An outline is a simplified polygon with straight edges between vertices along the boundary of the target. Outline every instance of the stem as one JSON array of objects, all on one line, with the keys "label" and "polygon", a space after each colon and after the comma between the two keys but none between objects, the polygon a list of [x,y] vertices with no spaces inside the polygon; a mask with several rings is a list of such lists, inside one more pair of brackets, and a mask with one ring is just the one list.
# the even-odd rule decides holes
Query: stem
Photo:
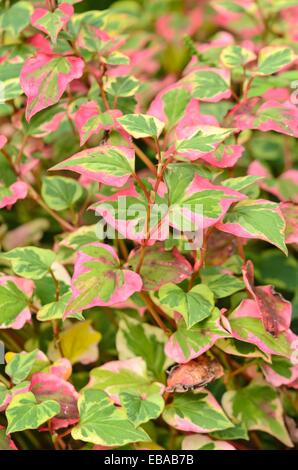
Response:
[{"label": "stem", "polygon": [[50,209],[42,199],[40,195],[36,192],[34,188],[30,185],[29,188],[29,196],[38,204],[50,215],[56,220],[63,229],[63,230],[71,232],[74,231],[75,227],[74,227],[57,214],[54,210]]},{"label": "stem", "polygon": [[60,296],[60,283],[58,279],[56,277],[52,269],[50,267],[49,272],[53,280],[55,286],[56,298],[56,303],[59,300]]},{"label": "stem", "polygon": [[148,241],[150,238],[150,223],[151,209],[151,205],[155,203],[156,195],[160,184],[163,178],[163,175],[166,168],[172,159],[172,157],[169,157],[163,165],[160,171],[157,175],[156,183],[155,184],[154,189],[154,193],[153,202],[151,199],[150,195],[148,194],[149,197],[146,196],[148,201],[148,204],[146,216],[146,236],[145,245],[142,245],[141,250],[140,257],[136,270],[137,273],[140,273],[141,268],[144,260],[145,250],[145,246]]},{"label": "stem", "polygon": [[237,238],[237,248],[239,256],[241,257],[244,262],[246,258],[243,244],[243,240],[241,238]]},{"label": "stem", "polygon": [[240,102],[246,101],[247,99],[249,90],[252,83],[255,77],[253,76],[244,82],[243,87],[243,96],[241,101]]},{"label": "stem", "polygon": [[143,264],[145,252],[145,245],[142,245],[140,249],[140,256],[136,269],[136,273],[138,273],[139,275],[142,266]]},{"label": "stem", "polygon": [[[58,350],[62,358],[64,356],[63,351],[61,347],[60,339],[59,335],[60,335],[59,323],[57,319],[55,319],[51,321],[52,325],[54,340],[55,345]],[[59,301],[60,295],[60,283],[58,279],[56,277],[52,269],[50,267],[49,272],[53,280],[55,286],[56,298],[56,302]]]},{"label": "stem", "polygon": [[146,306],[152,317],[155,321],[158,326],[169,336],[172,335],[170,331],[163,322],[159,316],[155,309],[155,306],[153,302],[147,293],[143,292],[140,292],[140,295],[146,304]]},{"label": "stem", "polygon": [[129,253],[123,239],[118,237],[117,235],[116,241],[122,255],[125,261],[126,261],[129,255]]},{"label": "stem", "polygon": [[0,382],[1,382],[8,388],[10,387],[10,383],[1,373],[0,376]]},{"label": "stem", "polygon": [[57,434],[55,439],[53,443],[55,448],[59,446],[64,450],[65,449],[65,445],[63,441],[63,438],[70,434],[72,430],[72,428],[71,428],[66,431],[60,434]]},{"label": "stem", "polygon": [[108,111],[110,109],[108,101],[106,96],[105,91],[103,87],[102,81],[101,80],[100,89],[101,97],[103,101],[105,107]]},{"label": "stem", "polygon": [[257,363],[255,362],[257,361],[251,361],[249,362],[244,364],[238,368],[234,370],[229,372],[228,375],[228,379],[230,379],[242,373],[243,372],[249,367]]},{"label": "stem", "polygon": [[29,135],[24,135],[23,140],[20,147],[18,154],[16,158],[16,162],[15,166],[17,170],[18,174],[20,171],[20,167],[23,154],[24,150],[25,147],[29,137]]},{"label": "stem", "polygon": [[161,153],[161,151],[158,139],[156,136],[154,139],[156,147],[156,148],[158,159],[159,164],[161,164],[162,160]]},{"label": "stem", "polygon": [[9,344],[10,344],[12,349],[13,349],[17,352],[21,352],[24,348],[22,347],[24,346],[20,337],[13,333],[13,331],[11,331],[5,330],[7,331],[2,330],[0,334],[0,337],[3,338],[4,343]]},{"label": "stem", "polygon": [[261,450],[263,447],[262,443],[257,434],[255,431],[251,431],[250,434],[251,439],[257,449]]},{"label": "stem", "polygon": [[42,445],[41,444],[38,440],[34,435],[32,431],[27,429],[25,432],[26,436],[30,441],[33,445],[35,449],[42,449]]},{"label": "stem", "polygon": [[155,166],[143,151],[134,143],[132,143],[132,145],[137,155],[143,162],[151,172],[155,175],[157,174],[157,171]]},{"label": "stem", "polygon": [[133,175],[132,175],[138,183],[141,188],[143,191],[148,202],[149,204],[150,202],[150,195],[146,187],[137,173],[133,173]]},{"label": "stem", "polygon": [[201,269],[203,266],[205,261],[205,257],[207,249],[207,244],[209,237],[212,232],[212,229],[208,230],[210,231],[206,231],[205,235],[203,238],[203,242],[202,246],[200,250],[200,259],[195,261],[194,268],[191,278],[189,282],[188,290],[191,290]]}]

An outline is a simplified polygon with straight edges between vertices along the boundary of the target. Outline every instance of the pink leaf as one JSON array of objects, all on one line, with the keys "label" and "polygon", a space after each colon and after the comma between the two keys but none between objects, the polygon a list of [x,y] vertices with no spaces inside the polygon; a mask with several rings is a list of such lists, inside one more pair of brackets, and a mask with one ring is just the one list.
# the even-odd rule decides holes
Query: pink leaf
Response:
[{"label": "pink leaf", "polygon": [[[11,283],[15,285],[18,290],[19,290],[29,298],[32,297],[35,285],[32,280],[11,276],[5,275],[0,277],[0,286],[7,287],[7,283]],[[10,328],[15,329],[19,329],[23,328],[23,327],[26,322],[31,320],[31,313],[29,307],[24,307],[24,309],[17,314],[18,315],[13,317],[10,322],[6,321],[0,325],[0,329],[5,329]]]},{"label": "pink leaf", "polygon": [[264,190],[274,195],[282,201],[284,202],[291,201],[298,204],[298,170],[292,169],[288,170],[282,174],[278,178],[274,178],[270,171],[261,163],[255,160],[249,167],[248,172],[249,175],[260,176],[264,178],[258,182],[259,186]]},{"label": "pink leaf", "polygon": [[74,121],[80,135],[80,145],[82,146],[92,135],[96,135],[101,130],[110,130],[114,128],[120,127],[116,120],[116,119],[122,115],[121,111],[117,110],[109,110],[104,113],[102,113],[98,105],[95,101],[90,101],[81,105],[74,115]]},{"label": "pink leaf", "polygon": [[119,259],[115,250],[108,245],[97,242],[82,247],[77,256],[71,285],[72,291],[72,297],[67,309],[67,315],[96,306],[108,306],[125,301],[134,293],[140,291],[142,287],[142,279],[138,274],[130,270],[121,268]]},{"label": "pink leaf", "polygon": [[7,188],[4,188],[0,186],[0,209],[1,209],[5,207],[14,205],[18,200],[27,198],[26,197],[28,192],[28,186],[25,182],[19,181],[17,181]]},{"label": "pink leaf", "polygon": [[200,158],[205,161],[209,164],[215,167],[222,168],[229,168],[234,166],[241,157],[245,149],[242,145],[228,144],[220,144],[218,148],[213,152],[206,154],[202,155]]},{"label": "pink leaf", "polygon": [[270,100],[263,102],[262,98],[254,97],[239,103],[229,112],[227,120],[228,125],[242,130],[249,129],[257,129],[263,131],[263,132],[272,131],[296,137],[298,136],[297,119],[298,121],[298,107],[289,101],[281,102],[274,100]]},{"label": "pink leaf", "polygon": [[243,238],[252,239],[258,239],[266,241],[276,246],[280,249],[287,255],[287,248],[285,244],[285,222],[280,209],[279,204],[263,199],[246,199],[238,203],[227,213],[223,219],[216,224],[216,228],[227,233]]},{"label": "pink leaf", "polygon": [[7,435],[5,430],[4,426],[0,425],[0,450],[8,451],[13,450],[18,450],[18,449],[13,441],[10,436],[10,434]]},{"label": "pink leaf", "polygon": [[225,322],[225,329],[222,324],[224,317],[218,309],[214,309],[211,316],[190,328],[187,329],[184,322],[179,321],[177,330],[169,339],[165,347],[166,355],[174,361],[180,364],[186,363],[200,356],[214,345],[218,339],[228,337],[230,336],[228,322]]},{"label": "pink leaf", "polygon": [[206,446],[211,450],[236,450],[234,446],[229,443],[225,441],[219,440],[213,440],[209,437],[198,434],[190,434],[183,439],[182,444],[182,450],[188,450],[192,451],[197,450],[203,450]]},{"label": "pink leaf", "polygon": [[[200,197],[202,197],[203,211],[203,227],[206,228],[215,224],[220,220],[229,209],[232,204],[242,200],[247,199],[245,195],[239,192],[223,186],[215,185],[197,174],[185,192],[185,202],[187,206],[188,201],[192,201],[196,200],[199,205],[200,203]],[[208,196],[210,193],[210,203],[208,200]]]},{"label": "pink leaf", "polygon": [[289,358],[292,352],[291,349],[292,334],[289,330],[281,333],[278,337],[274,337],[265,330],[261,320],[259,307],[256,301],[249,299],[245,299],[240,304],[232,313],[228,318],[229,323],[232,335],[236,339],[256,345],[260,350],[267,354],[272,354]]},{"label": "pink leaf", "polygon": [[58,102],[69,84],[72,80],[80,78],[83,74],[84,64],[83,60],[77,57],[71,56],[60,56],[56,54],[51,55],[43,53],[38,53],[37,55],[27,60],[24,65],[21,72],[20,79],[21,87],[28,98],[26,112],[26,117],[28,121],[39,111],[48,107]]},{"label": "pink leaf", "polygon": [[214,103],[231,97],[230,82],[230,72],[227,70],[209,67],[205,67],[199,68],[198,68],[182,79],[182,83],[186,85],[190,90],[193,97],[202,101]]},{"label": "pink leaf", "polygon": [[3,135],[0,135],[0,150],[6,145],[7,141],[7,137]]},{"label": "pink leaf", "polygon": [[69,379],[72,373],[72,366],[70,361],[66,358],[60,358],[52,364],[49,368],[50,373],[56,375],[56,376],[61,378],[67,380]]},{"label": "pink leaf", "polygon": [[31,24],[37,29],[49,35],[53,43],[56,43],[57,37],[60,31],[66,26],[74,12],[72,5],[66,3],[62,3],[53,13],[48,10],[43,8],[36,8],[34,12],[31,17]]},{"label": "pink leaf", "polygon": [[35,48],[37,52],[48,54],[52,54],[53,52],[50,41],[46,39],[44,35],[40,33],[38,33],[28,38],[27,43],[31,45]]},{"label": "pink leaf", "polygon": [[[298,372],[297,353],[297,349],[293,351],[295,358],[292,362],[278,356],[272,357],[272,364],[263,363],[262,368],[266,381],[275,387],[279,387],[283,385],[293,388],[298,389]],[[298,345],[298,338],[295,334],[291,332],[291,343]],[[278,367],[280,364],[281,368]]]},{"label": "pink leaf", "polygon": [[32,375],[30,389],[34,394],[38,402],[42,402],[46,400],[54,400],[58,402],[60,406],[60,411],[51,421],[52,428],[55,430],[66,427],[77,422],[79,418],[79,415],[77,405],[78,393],[75,389],[74,386],[62,378],[58,375],[51,373],[40,372]]},{"label": "pink leaf", "polygon": [[[140,272],[143,279],[143,290],[158,290],[163,285],[167,283],[179,283],[191,276],[192,270],[192,266],[179,252],[176,248],[170,251],[166,251],[160,243],[151,247],[147,246],[144,250],[145,250],[144,258]],[[140,258],[140,250],[132,250],[128,259],[127,265],[135,269],[138,265]]]},{"label": "pink leaf", "polygon": [[53,170],[69,170],[74,171],[94,181],[100,182],[107,185],[119,187],[123,186],[128,180],[134,171],[135,153],[133,149],[122,146],[103,145],[96,147],[87,149],[82,151],[63,161],[50,169]]},{"label": "pink leaf", "polygon": [[291,244],[298,244],[298,205],[297,205],[290,203],[285,203],[287,202],[280,204],[280,208],[286,223],[286,243]]},{"label": "pink leaf", "polygon": [[247,261],[246,265],[243,268],[243,278],[247,289],[257,304],[262,321],[266,330],[267,331],[274,336],[278,336],[278,334],[289,329],[291,324],[292,308],[291,303],[283,298],[281,294],[275,292],[273,287],[269,285],[265,286],[254,286],[254,271],[252,261]]}]

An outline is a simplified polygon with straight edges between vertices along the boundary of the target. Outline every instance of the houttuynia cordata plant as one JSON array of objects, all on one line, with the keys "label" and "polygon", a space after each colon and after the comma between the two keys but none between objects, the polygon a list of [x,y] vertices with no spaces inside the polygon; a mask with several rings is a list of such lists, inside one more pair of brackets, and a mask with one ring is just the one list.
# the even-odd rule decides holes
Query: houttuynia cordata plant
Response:
[{"label": "houttuynia cordata plant", "polygon": [[0,270],[0,449],[13,450],[43,449],[58,450],[113,449],[217,450],[274,449],[292,448],[297,444],[298,328],[297,252],[298,242],[298,71],[298,0],[151,0],[103,2],[72,0],[3,1],[0,12]]}]

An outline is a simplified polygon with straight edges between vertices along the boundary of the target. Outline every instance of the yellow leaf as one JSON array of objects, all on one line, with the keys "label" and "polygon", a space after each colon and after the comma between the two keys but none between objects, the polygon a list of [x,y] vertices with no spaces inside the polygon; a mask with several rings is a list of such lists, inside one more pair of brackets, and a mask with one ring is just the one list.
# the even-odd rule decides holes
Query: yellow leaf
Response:
[{"label": "yellow leaf", "polygon": [[79,362],[86,364],[96,361],[98,356],[98,352],[97,345],[101,339],[101,334],[93,329],[91,325],[91,321],[87,320],[87,321],[77,323],[73,325],[68,329],[64,331],[60,334],[60,344],[64,357],[68,358],[72,364]]},{"label": "yellow leaf", "polygon": [[13,358],[16,354],[17,353],[11,352],[7,352],[5,355],[5,362],[8,364]]}]

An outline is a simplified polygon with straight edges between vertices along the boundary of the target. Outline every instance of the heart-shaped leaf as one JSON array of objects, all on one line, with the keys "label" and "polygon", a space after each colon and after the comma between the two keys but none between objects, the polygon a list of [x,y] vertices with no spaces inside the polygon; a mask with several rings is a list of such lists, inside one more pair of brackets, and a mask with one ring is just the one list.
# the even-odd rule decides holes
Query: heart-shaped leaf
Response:
[{"label": "heart-shaped leaf", "polygon": [[131,442],[145,441],[150,440],[149,436],[140,428],[136,428],[127,418],[124,410],[118,407],[116,408],[111,402],[109,398],[103,391],[97,390],[86,390],[80,398],[78,403],[80,416],[79,424],[72,430],[72,438],[94,443],[95,444],[105,446],[121,446]]},{"label": "heart-shaped leaf", "polygon": [[38,404],[33,392],[19,394],[14,396],[9,405],[6,412],[8,423],[7,433],[22,431],[28,429],[36,429],[44,423],[60,412],[60,406],[55,400],[46,400],[43,402]]},{"label": "heart-shaped leaf", "polygon": [[202,284],[194,287],[189,291],[185,292],[180,287],[173,284],[165,284],[159,291],[159,296],[160,302],[168,307],[172,310],[181,314],[186,322],[187,328],[190,328],[197,323],[205,319],[211,315],[214,305],[214,298],[212,293],[208,287]]}]

